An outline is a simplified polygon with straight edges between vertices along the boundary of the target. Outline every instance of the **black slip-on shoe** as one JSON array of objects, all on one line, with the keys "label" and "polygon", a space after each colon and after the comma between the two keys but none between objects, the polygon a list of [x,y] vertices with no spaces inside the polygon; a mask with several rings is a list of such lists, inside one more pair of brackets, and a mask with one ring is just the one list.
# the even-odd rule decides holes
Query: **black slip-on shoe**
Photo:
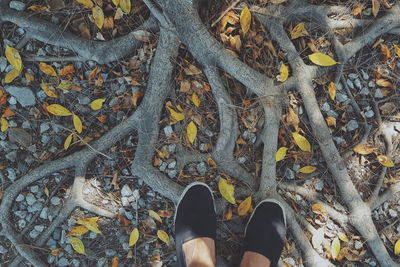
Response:
[{"label": "black slip-on shoe", "polygon": [[273,199],[267,199],[262,201],[257,205],[250,218],[245,229],[245,237],[243,251],[250,251],[258,253],[268,258],[271,262],[271,266],[276,266],[281,254],[283,248],[286,235],[286,220],[284,210],[280,203]]},{"label": "black slip-on shoe", "polygon": [[203,237],[208,237],[216,240],[216,214],[214,200],[211,189],[206,184],[198,182],[194,182],[185,188],[177,205],[174,219],[175,231],[175,239],[178,262],[178,266],[182,267],[186,267],[185,257],[182,249],[184,243],[193,239]]}]

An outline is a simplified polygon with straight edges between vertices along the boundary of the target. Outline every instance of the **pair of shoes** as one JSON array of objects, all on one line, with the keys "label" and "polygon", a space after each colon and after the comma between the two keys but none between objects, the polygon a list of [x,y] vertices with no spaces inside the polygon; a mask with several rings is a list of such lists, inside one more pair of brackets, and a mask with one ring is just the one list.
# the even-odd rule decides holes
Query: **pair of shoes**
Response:
[{"label": "pair of shoes", "polygon": [[[186,187],[176,207],[175,220],[175,238],[176,248],[179,266],[186,267],[185,258],[182,248],[184,243],[196,238],[205,237],[216,239],[216,213],[213,195],[211,190],[205,183],[195,182]],[[254,210],[245,229],[245,238],[243,251],[250,251],[258,253],[268,258],[271,262],[271,266],[276,266],[283,248],[286,231],[286,221],[283,208],[278,201],[268,199],[259,203]]]}]

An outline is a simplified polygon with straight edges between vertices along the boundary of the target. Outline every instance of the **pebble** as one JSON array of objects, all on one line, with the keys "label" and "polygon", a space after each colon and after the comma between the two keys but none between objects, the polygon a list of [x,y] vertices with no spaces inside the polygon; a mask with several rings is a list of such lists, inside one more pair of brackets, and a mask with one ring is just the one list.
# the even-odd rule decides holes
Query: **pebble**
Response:
[{"label": "pebble", "polygon": [[173,130],[171,126],[167,126],[162,130],[164,130],[164,134],[168,137],[169,137],[173,134]]},{"label": "pebble", "polygon": [[80,96],[79,95],[78,100],[81,105],[88,105],[91,101],[89,97],[85,96]]},{"label": "pebble", "polygon": [[204,176],[206,174],[207,170],[207,168],[205,162],[200,162],[196,167],[196,168],[199,173],[199,174]]},{"label": "pebble", "polygon": [[362,76],[362,77],[364,80],[368,80],[369,79],[369,75],[363,70],[361,70]]},{"label": "pebble", "polygon": [[27,5],[22,2],[18,1],[10,1],[9,6],[12,9],[14,9],[18,11],[23,11],[25,8],[26,6]]},{"label": "pebble", "polygon": [[42,203],[38,201],[36,201],[32,206],[28,206],[27,210],[29,211],[27,212],[34,213],[40,211],[43,207],[43,203]]},{"label": "pebble", "polygon": [[347,130],[349,131],[353,131],[355,130],[359,127],[358,124],[356,120],[350,120],[346,125]]},{"label": "pebble", "polygon": [[176,161],[173,161],[168,164],[168,168],[170,168],[171,169],[176,167]]},{"label": "pebble", "polygon": [[24,107],[31,106],[36,104],[36,101],[35,96],[30,88],[26,87],[12,86],[6,86],[5,88],[8,93],[16,98],[17,101]]},{"label": "pebble", "polygon": [[128,199],[128,197],[121,197],[122,206],[126,207],[130,205],[130,203]]},{"label": "pebble", "polygon": [[36,198],[35,197],[32,193],[28,193],[26,196],[26,201],[28,205],[34,205],[32,204],[36,202]]},{"label": "pebble", "polygon": [[39,236],[40,232],[38,232],[38,231],[34,229],[35,230],[33,230],[29,233],[29,237],[33,239],[34,239]]},{"label": "pebble", "polygon": [[398,215],[397,211],[393,210],[394,209],[389,209],[388,211],[389,215],[393,218],[396,218]]},{"label": "pebble", "polygon": [[339,82],[338,84],[335,84],[336,89],[340,91],[344,90],[343,89],[343,87],[342,83]]},{"label": "pebble", "polygon": [[26,217],[28,213],[26,212],[28,211],[15,211],[14,214],[18,217],[22,219]]},{"label": "pebble", "polygon": [[105,249],[105,252],[106,256],[111,257],[115,256],[117,253],[115,250],[111,249]]},{"label": "pebble", "polygon": [[126,184],[122,187],[121,192],[121,196],[123,197],[127,197],[131,196],[133,192],[129,186],[129,185]]},{"label": "pebble", "polygon": [[354,73],[351,73],[347,76],[352,80],[354,80],[358,78],[359,77],[358,74]]},{"label": "pebble", "polygon": [[162,162],[159,168],[160,171],[164,172],[168,166],[169,165],[165,162]]},{"label": "pebble", "polygon": [[376,86],[376,85],[373,81],[369,81],[368,86],[368,87],[373,88],[377,87]]},{"label": "pebble", "polygon": [[132,213],[133,212],[125,211],[124,216],[125,214],[125,216],[128,220],[132,220],[134,217]]},{"label": "pebble", "polygon": [[0,59],[0,72],[4,72],[7,66],[7,59],[5,57],[1,56]]},{"label": "pebble", "polygon": [[50,201],[51,204],[56,206],[60,204],[61,203],[61,199],[59,197],[55,196],[56,197],[52,197]]},{"label": "pebble", "polygon": [[48,207],[44,207],[41,212],[39,216],[41,219],[48,219],[48,215],[49,209]]},{"label": "pebble", "polygon": [[355,240],[355,249],[358,250],[362,248],[363,247],[363,243],[357,240],[356,242]]},{"label": "pebble", "polygon": [[354,84],[356,88],[361,89],[362,85],[361,86],[361,82],[358,78],[354,80]]},{"label": "pebble", "polygon": [[37,185],[35,185],[31,187],[30,190],[32,193],[37,193],[39,190],[39,186]]},{"label": "pebble", "polygon": [[5,157],[6,159],[12,162],[15,162],[17,158],[17,151],[12,151],[10,152],[5,155]]},{"label": "pebble", "polygon": [[24,229],[26,226],[26,221],[24,219],[20,219],[19,221],[18,219],[18,225],[20,229]]},{"label": "pebble", "polygon": [[20,202],[24,200],[25,198],[26,197],[22,194],[19,194],[15,200],[16,202]]},{"label": "pebble", "polygon": [[43,232],[43,231],[45,228],[45,226],[41,225],[37,225],[33,227],[35,228],[34,229],[39,232]]},{"label": "pebble", "polygon": [[346,94],[338,93],[336,95],[336,99],[340,102],[342,103],[348,100],[349,99],[347,95]]},{"label": "pebble", "polygon": [[68,266],[70,263],[68,259],[64,257],[60,258],[57,262],[57,265],[60,266]]},{"label": "pebble", "polygon": [[168,170],[167,173],[170,178],[175,178],[177,174],[177,171],[175,170]]},{"label": "pebble", "polygon": [[45,122],[43,123],[41,123],[40,126],[40,132],[41,134],[47,131],[50,127],[49,123]]},{"label": "pebble", "polygon": [[13,168],[7,168],[6,170],[8,174],[8,176],[7,176],[9,180],[14,181],[17,179],[16,174]]},{"label": "pebble", "polygon": [[17,99],[13,96],[12,96],[8,99],[8,103],[11,105],[16,105],[17,103]]},{"label": "pebble", "polygon": [[72,265],[76,267],[80,266],[80,261],[77,259],[72,259]]},{"label": "pebble", "polygon": [[246,157],[242,156],[238,158],[238,163],[242,164],[246,163],[247,159]]},{"label": "pebble", "polygon": [[314,182],[314,185],[313,185],[316,190],[318,191],[322,191],[324,187],[324,182],[322,180],[318,180],[315,184]]},{"label": "pebble", "polygon": [[329,103],[325,102],[321,107],[321,109],[320,107],[321,111],[326,112],[330,110],[331,110]]},{"label": "pebble", "polygon": [[363,87],[359,93],[361,95],[369,95],[370,93],[369,89],[365,87],[364,88]]},{"label": "pebble", "polygon": [[51,138],[50,137],[49,135],[45,134],[44,133],[41,137],[41,142],[44,144],[48,144],[49,143]]},{"label": "pebble", "polygon": [[349,78],[348,80],[347,78],[346,83],[350,89],[354,89],[355,88],[353,83]]},{"label": "pebble", "polygon": [[8,251],[4,246],[0,245],[0,254],[6,254]]},{"label": "pebble", "polygon": [[374,97],[379,99],[384,97],[383,96],[381,89],[380,90],[379,88],[375,90],[375,92]]},{"label": "pebble", "polygon": [[97,237],[97,233],[91,232],[90,231],[89,238],[91,239],[95,239]]},{"label": "pebble", "polygon": [[97,267],[103,267],[107,266],[107,259],[103,257],[103,258],[98,259],[97,262]]},{"label": "pebble", "polygon": [[295,172],[289,168],[286,168],[285,173],[285,177],[291,180],[295,178]]},{"label": "pebble", "polygon": [[174,153],[176,149],[176,144],[171,144],[169,145],[168,146],[168,150],[170,153]]},{"label": "pebble", "polygon": [[284,262],[288,264],[290,265],[288,266],[295,266],[296,264],[295,260],[292,258],[287,258],[283,259]]},{"label": "pebble", "polygon": [[371,110],[367,110],[369,111],[365,112],[365,114],[364,114],[367,118],[371,118],[374,117],[374,112]]},{"label": "pebble", "polygon": [[333,137],[333,140],[337,143],[335,144],[341,145],[339,144],[345,143],[345,140],[341,137]]},{"label": "pebble", "polygon": [[52,238],[57,241],[61,240],[61,238],[62,232],[60,227],[57,227],[54,231],[52,235]]},{"label": "pebble", "polygon": [[339,117],[338,113],[333,110],[329,110],[326,114],[327,114],[327,116],[335,118],[338,118]]}]

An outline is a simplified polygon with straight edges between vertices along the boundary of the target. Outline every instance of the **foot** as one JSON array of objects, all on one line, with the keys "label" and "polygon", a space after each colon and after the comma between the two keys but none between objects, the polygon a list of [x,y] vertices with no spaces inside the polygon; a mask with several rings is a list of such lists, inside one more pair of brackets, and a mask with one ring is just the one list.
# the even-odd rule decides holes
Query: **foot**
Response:
[{"label": "foot", "polygon": [[[197,182],[189,185],[184,191],[177,205],[175,216],[175,239],[178,261],[180,267],[189,266],[187,267],[198,266],[215,266],[215,245],[214,241],[216,237],[216,217],[214,199],[211,190],[206,184]],[[213,263],[213,265],[207,265],[202,263]]]},{"label": "foot", "polygon": [[[286,234],[286,224],[284,211],[280,203],[275,200],[268,200],[268,199],[259,203],[253,212],[246,227],[245,233],[244,248],[245,253],[242,262],[242,264],[245,259],[251,263],[251,259],[258,260],[264,264],[252,264],[240,265],[243,266],[269,266],[269,261],[271,266],[276,266],[281,254],[283,247]],[[254,257],[249,257],[250,253]]]}]

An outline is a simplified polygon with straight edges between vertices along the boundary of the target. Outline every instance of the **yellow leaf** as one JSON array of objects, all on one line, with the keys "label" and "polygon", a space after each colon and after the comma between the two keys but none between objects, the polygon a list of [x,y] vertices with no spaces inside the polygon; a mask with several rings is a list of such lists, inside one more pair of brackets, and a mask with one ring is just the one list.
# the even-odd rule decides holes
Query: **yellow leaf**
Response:
[{"label": "yellow leaf", "polygon": [[170,117],[172,123],[176,123],[185,119],[185,115],[182,113],[176,112],[175,110],[168,106],[166,106],[167,110],[169,111]]},{"label": "yellow leaf", "polygon": [[270,1],[274,4],[280,4],[288,1],[286,0],[272,0]]},{"label": "yellow leaf", "polygon": [[332,101],[335,99],[336,93],[336,87],[334,83],[335,82],[330,82],[329,87],[328,85],[328,90],[330,97]]},{"label": "yellow leaf", "polygon": [[62,248],[57,248],[53,250],[52,249],[51,254],[52,256],[56,256],[61,252]]},{"label": "yellow leaf", "polygon": [[332,258],[335,259],[338,257],[340,250],[340,242],[338,238],[339,237],[335,237],[333,241],[332,240],[331,249]]},{"label": "yellow leaf", "polygon": [[82,132],[82,128],[83,128],[82,122],[81,120],[77,115],[73,114],[73,124],[77,132],[80,133]]},{"label": "yellow leaf", "polygon": [[81,254],[85,254],[85,248],[83,242],[78,238],[74,237],[70,237],[69,240],[72,247],[77,253]]},{"label": "yellow leaf", "polygon": [[94,110],[98,110],[102,108],[103,104],[104,103],[106,99],[97,99],[93,101],[90,104],[91,109]]},{"label": "yellow leaf", "polygon": [[337,62],[329,56],[325,54],[318,52],[317,52],[308,56],[311,62],[312,62],[317,65],[322,66],[332,66],[338,64],[338,62]]},{"label": "yellow leaf", "polygon": [[249,212],[252,202],[252,197],[250,196],[244,200],[242,201],[238,207],[238,208],[237,212],[239,216],[245,216]]},{"label": "yellow leaf", "polygon": [[378,13],[380,8],[381,0],[372,0],[372,13],[374,16],[375,17],[376,17]]},{"label": "yellow leaf", "polygon": [[153,210],[149,210],[148,212],[150,217],[151,217],[157,221],[161,223],[162,223],[162,220],[160,216]]},{"label": "yellow leaf", "polygon": [[1,117],[0,120],[0,129],[3,133],[4,132],[8,129],[8,121],[3,117]]},{"label": "yellow leaf", "polygon": [[232,219],[232,214],[233,216],[232,211],[232,210],[230,207],[225,214],[223,216],[223,221],[228,221]]},{"label": "yellow leaf", "polygon": [[67,236],[81,236],[88,232],[89,230],[88,228],[82,225],[81,225],[73,227],[68,233]]},{"label": "yellow leaf", "polygon": [[249,31],[251,23],[251,13],[247,6],[242,10],[242,11],[240,15],[240,22],[241,28],[243,32],[243,34],[245,34]]},{"label": "yellow leaf", "polygon": [[193,144],[196,138],[197,134],[197,127],[192,120],[188,125],[187,128],[187,136],[190,143]]},{"label": "yellow leaf", "polygon": [[277,162],[284,159],[286,155],[286,153],[288,149],[287,147],[280,147],[276,153],[276,160]]},{"label": "yellow leaf", "polygon": [[75,69],[74,65],[70,64],[64,67],[59,71],[59,75],[61,76],[65,76],[69,74],[73,74],[75,73]]},{"label": "yellow leaf", "polygon": [[34,76],[28,73],[25,73],[25,77],[28,83],[30,83],[34,81],[35,80]]},{"label": "yellow leaf", "polygon": [[326,119],[328,126],[336,127],[336,119],[333,117],[327,117]]},{"label": "yellow leaf", "polygon": [[124,14],[121,8],[119,6],[116,11],[114,16],[114,20],[118,20],[122,18]]},{"label": "yellow leaf", "polygon": [[395,244],[394,247],[394,254],[397,255],[395,256],[400,255],[400,239],[398,239]]},{"label": "yellow leaf", "polygon": [[64,142],[64,148],[66,151],[69,147],[72,141],[73,134],[71,133],[72,134],[68,135]]},{"label": "yellow leaf", "polygon": [[5,54],[8,61],[18,72],[21,72],[22,70],[22,60],[18,50],[12,47],[7,46],[5,50]]},{"label": "yellow leaf", "polygon": [[292,132],[292,137],[293,137],[296,144],[301,150],[307,152],[311,152],[311,146],[307,139],[301,135],[295,132]]},{"label": "yellow leaf", "polygon": [[28,10],[30,10],[36,12],[43,12],[48,10],[49,9],[45,6],[37,5],[33,5],[29,7],[28,6]]},{"label": "yellow leaf", "polygon": [[46,108],[48,112],[54,115],[59,116],[71,116],[72,114],[68,109],[58,104],[52,104],[46,107]]},{"label": "yellow leaf", "polygon": [[389,87],[393,88],[394,87],[392,83],[390,81],[383,79],[379,79],[374,82],[379,86],[384,87]]},{"label": "yellow leaf", "polygon": [[73,84],[69,81],[65,80],[60,80],[62,81],[58,84],[56,88],[61,90],[65,90],[63,91],[67,90],[71,89],[71,88]]},{"label": "yellow leaf", "polygon": [[323,205],[316,203],[312,205],[312,211],[317,214],[325,214],[326,212],[325,207]]},{"label": "yellow leaf", "polygon": [[47,83],[46,83],[43,81],[42,80],[41,86],[46,95],[53,98],[58,98],[57,92],[56,91],[49,88]]},{"label": "yellow leaf", "polygon": [[200,100],[197,94],[195,93],[193,93],[192,96],[192,101],[195,106],[198,107],[200,106]]},{"label": "yellow leaf", "polygon": [[341,231],[338,235],[339,239],[344,242],[349,242],[349,240],[347,236],[342,232]]},{"label": "yellow leaf", "polygon": [[129,14],[131,11],[131,0],[120,0],[120,3],[119,4],[121,9],[124,13]]},{"label": "yellow leaf", "polygon": [[100,30],[103,26],[104,22],[104,15],[103,11],[100,7],[96,6],[92,8],[92,15],[94,19],[96,27],[97,26]]},{"label": "yellow leaf", "polygon": [[90,0],[76,0],[76,1],[84,6],[84,7],[89,8],[93,8],[94,5],[92,1]]},{"label": "yellow leaf", "polygon": [[139,233],[138,228],[134,228],[131,233],[130,235],[129,242],[129,247],[133,246],[134,245],[135,245],[139,238]]},{"label": "yellow leaf", "polygon": [[44,73],[50,76],[55,76],[53,77],[57,76],[57,73],[54,68],[50,65],[46,63],[42,62],[40,62],[39,65],[39,69]]},{"label": "yellow leaf", "polygon": [[291,30],[290,35],[292,40],[296,39],[302,36],[308,35],[308,33],[306,29],[305,30],[305,26],[304,22],[302,22],[298,24]]},{"label": "yellow leaf", "polygon": [[393,47],[395,52],[398,57],[400,57],[400,47],[398,45],[394,44],[393,43]]},{"label": "yellow leaf", "polygon": [[384,166],[387,167],[394,167],[394,163],[389,157],[382,155],[378,155],[377,158],[379,163]]},{"label": "yellow leaf", "polygon": [[5,79],[5,83],[10,83],[16,78],[20,75],[21,72],[16,69],[13,69],[11,70],[6,74]]},{"label": "yellow leaf", "polygon": [[167,244],[168,244],[170,240],[169,236],[166,232],[162,230],[158,230],[157,233],[157,237],[162,241]]},{"label": "yellow leaf", "polygon": [[120,0],[112,0],[112,2],[117,8],[119,6]]},{"label": "yellow leaf", "polygon": [[283,64],[281,64],[280,69],[280,74],[277,76],[276,77],[279,82],[285,82],[287,79],[289,75],[289,69],[287,65]]},{"label": "yellow leaf", "polygon": [[391,58],[392,56],[390,50],[388,46],[384,44],[381,44],[380,49],[383,56],[384,60],[387,60]]},{"label": "yellow leaf", "polygon": [[76,222],[78,224],[84,225],[86,227],[91,231],[96,233],[101,234],[101,232],[98,227],[97,220],[98,222],[99,217],[90,217],[92,218],[87,218],[81,219]]},{"label": "yellow leaf", "polygon": [[228,184],[226,179],[222,178],[219,180],[218,187],[219,191],[224,198],[230,203],[235,205],[236,203],[234,195],[234,189],[235,191],[234,185],[230,184]]},{"label": "yellow leaf", "polygon": [[300,173],[308,174],[314,172],[317,168],[313,166],[306,166],[304,167],[303,167],[300,169],[299,170]]},{"label": "yellow leaf", "polygon": [[44,192],[47,197],[49,197],[49,190],[45,185],[44,190]]},{"label": "yellow leaf", "polygon": [[373,153],[376,150],[374,146],[367,144],[358,144],[353,148],[353,152],[354,151],[359,154],[366,155]]}]

